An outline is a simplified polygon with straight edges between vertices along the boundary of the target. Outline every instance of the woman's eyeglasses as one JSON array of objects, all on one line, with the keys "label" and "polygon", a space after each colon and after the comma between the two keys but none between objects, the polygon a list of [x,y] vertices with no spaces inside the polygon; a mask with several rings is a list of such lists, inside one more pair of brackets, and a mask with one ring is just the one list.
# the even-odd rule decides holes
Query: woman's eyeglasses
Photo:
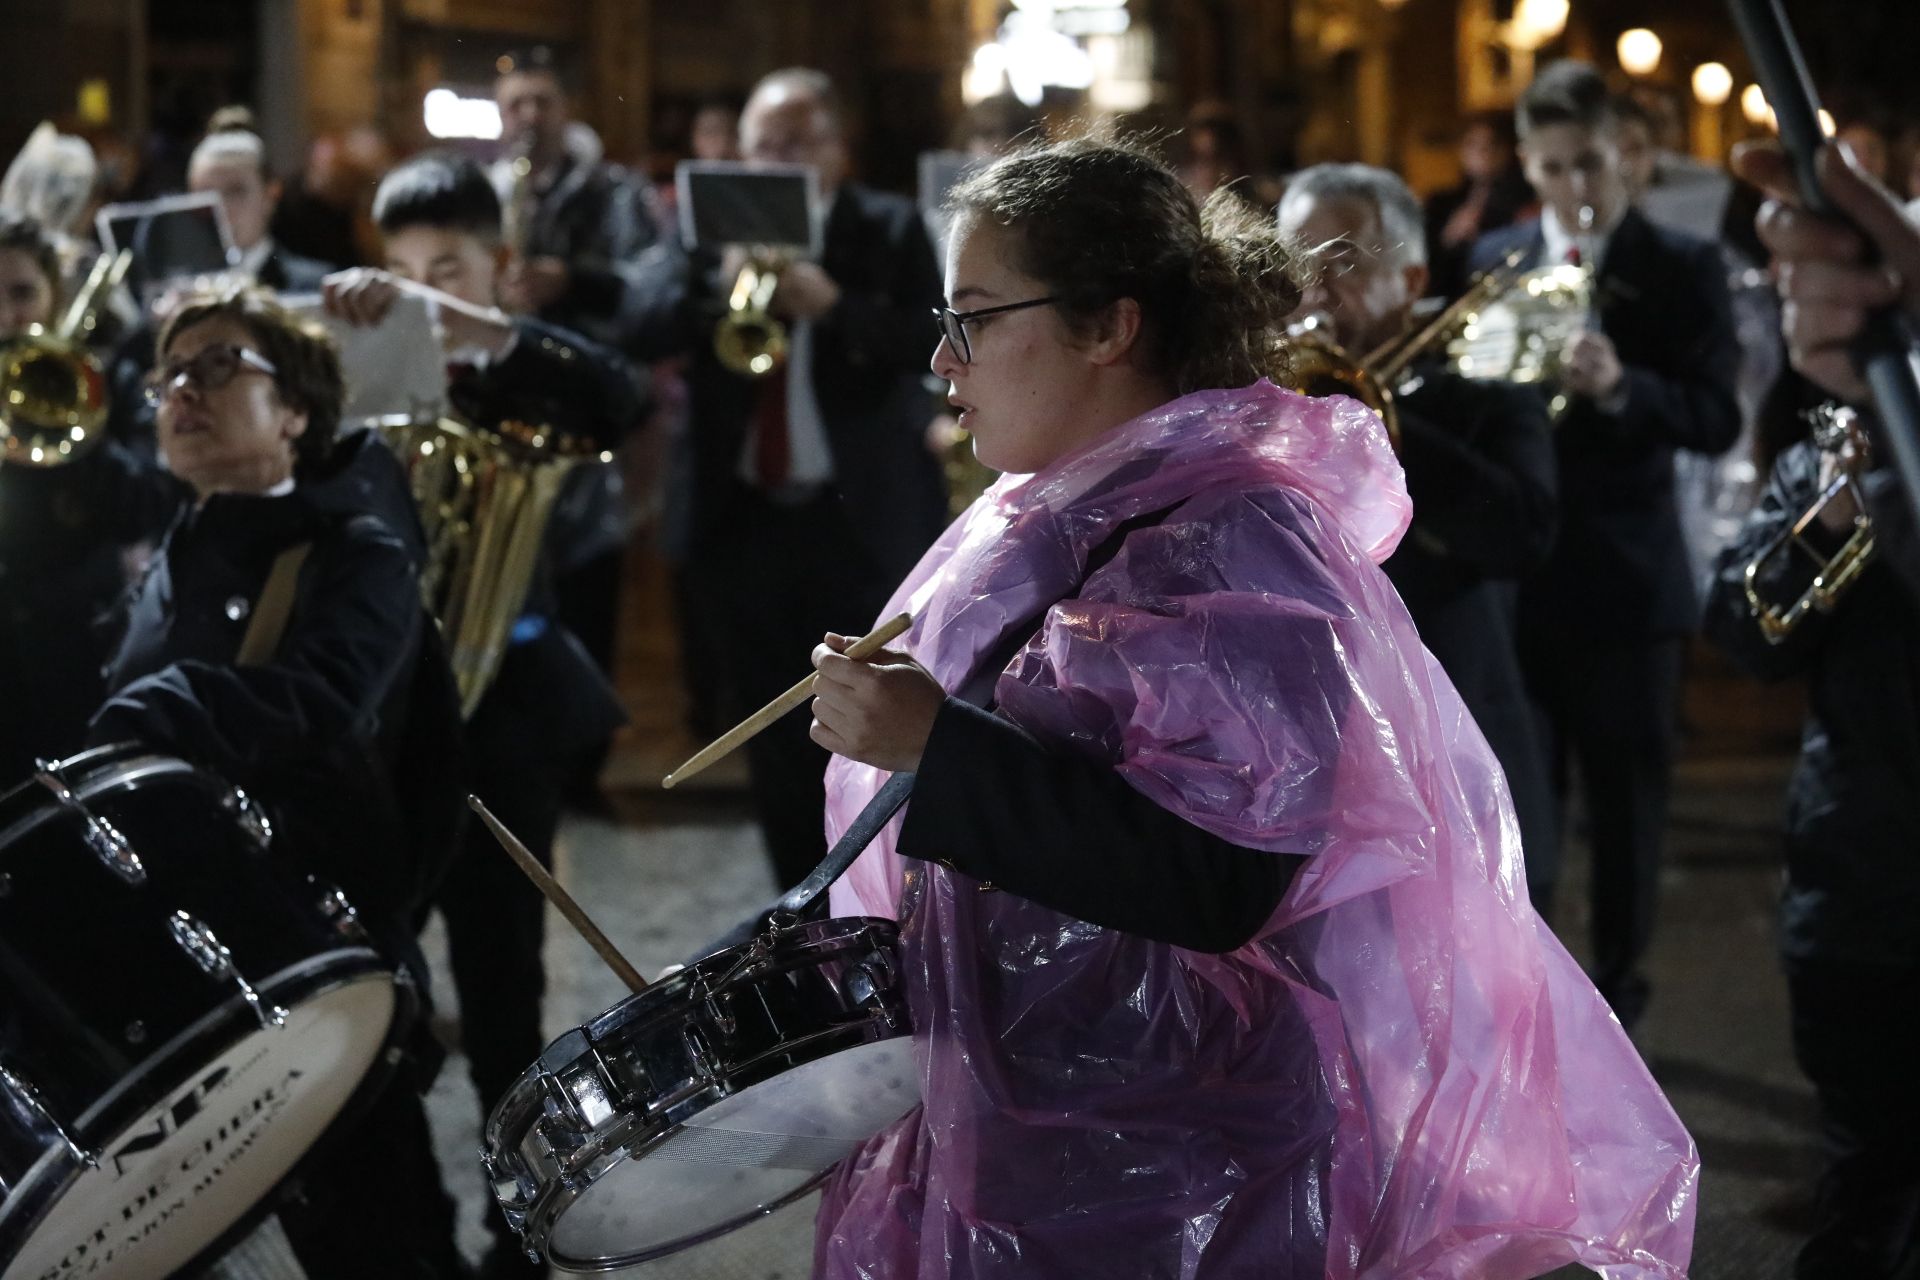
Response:
[{"label": "woman's eyeglasses", "polygon": [[1057,297],[1050,295],[1045,297],[970,311],[959,312],[947,307],[933,308],[933,315],[941,333],[962,364],[970,364],[972,360],[970,340],[965,327],[967,323],[995,315],[1056,303]]},{"label": "woman's eyeglasses", "polygon": [[255,351],[233,344],[209,345],[190,358],[167,361],[147,375],[144,384],[145,396],[149,403],[157,406],[164,397],[184,379],[202,391],[216,390],[227,385],[241,372],[249,369],[269,376],[277,376],[277,367]]}]

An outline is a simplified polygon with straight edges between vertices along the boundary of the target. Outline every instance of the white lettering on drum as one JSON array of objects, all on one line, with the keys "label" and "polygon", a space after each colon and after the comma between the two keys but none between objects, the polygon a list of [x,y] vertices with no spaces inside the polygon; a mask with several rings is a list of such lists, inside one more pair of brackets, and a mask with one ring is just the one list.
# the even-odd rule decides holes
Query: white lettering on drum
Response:
[{"label": "white lettering on drum", "polygon": [[[211,1188],[252,1150],[292,1099],[305,1072],[290,1067],[283,1076],[231,1110],[211,1134],[181,1154],[161,1176],[120,1207],[118,1227],[111,1221],[98,1226],[53,1266],[40,1273],[39,1280],[62,1280],[99,1274],[106,1268],[129,1257],[142,1243],[164,1230],[170,1220]],[[174,1122],[160,1140],[177,1133],[179,1126],[204,1111],[207,1098],[223,1084],[245,1071],[229,1074],[223,1069],[211,1073],[179,1097],[162,1116],[160,1123]],[[120,1158],[161,1144],[147,1140],[154,1131],[146,1130],[115,1152],[116,1176],[125,1173]],[[188,1185],[177,1188],[175,1175],[185,1175]]]}]

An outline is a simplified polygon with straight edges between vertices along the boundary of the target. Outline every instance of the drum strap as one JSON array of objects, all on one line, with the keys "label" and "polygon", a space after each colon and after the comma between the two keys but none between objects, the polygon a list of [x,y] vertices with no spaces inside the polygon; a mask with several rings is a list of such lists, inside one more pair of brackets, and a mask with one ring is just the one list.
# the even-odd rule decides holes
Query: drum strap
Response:
[{"label": "drum strap", "polygon": [[[894,773],[862,810],[818,866],[762,915],[779,912],[803,915],[850,866],[904,805],[914,785],[914,773]],[[1051,603],[1004,632],[998,643],[955,696],[989,710],[995,704],[994,691],[1004,670],[1043,627]],[[1126,538],[1135,531],[1161,523],[1174,508],[1168,507],[1126,520],[1089,553],[1078,580],[1062,599],[1072,596],[1084,582],[1116,556]]]},{"label": "drum strap", "polygon": [[282,638],[293,607],[299,573],[311,549],[312,543],[300,543],[281,552],[275,560],[257,603],[235,659],[236,666],[259,666],[271,659]]}]

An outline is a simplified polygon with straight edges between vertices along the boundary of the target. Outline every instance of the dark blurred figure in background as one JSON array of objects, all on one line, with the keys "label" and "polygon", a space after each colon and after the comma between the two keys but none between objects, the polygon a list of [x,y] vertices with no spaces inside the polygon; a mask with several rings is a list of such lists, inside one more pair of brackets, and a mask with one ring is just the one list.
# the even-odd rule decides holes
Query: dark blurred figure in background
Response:
[{"label": "dark blurred figure in background", "polygon": [[391,165],[390,150],[376,130],[363,127],[343,134],[327,134],[313,140],[304,170],[288,180],[270,223],[275,239],[293,252],[343,266],[366,265],[374,260],[370,216],[372,194],[380,178]]},{"label": "dark blurred figure in background", "polygon": [[1506,113],[1488,113],[1469,120],[1459,142],[1460,183],[1430,196],[1426,204],[1426,236],[1431,274],[1430,293],[1451,298],[1463,292],[1468,282],[1467,262],[1474,243],[1483,235],[1514,223],[1536,203],[1517,163],[1512,119]]},{"label": "dark blurred figure in background", "polygon": [[[818,172],[826,218],[820,259],[788,265],[769,307],[789,327],[789,359],[759,380],[731,372],[715,357],[713,336],[741,263],[708,247],[689,252],[671,237],[645,257],[636,276],[643,358],[687,355],[691,418],[666,519],[683,537],[694,632],[713,643],[724,688],[723,719],[736,720],[787,688],[825,632],[863,629],[946,521],[940,472],[922,440],[930,409],[921,381],[933,343],[928,314],[941,298],[940,274],[919,211],[912,202],[847,181],[849,159],[840,104],[829,79],[815,70],[773,72],[756,87],[742,116],[741,149],[748,161],[808,165]],[[746,746],[757,814],[782,886],[799,880],[826,853],[821,821],[825,756],[809,739],[807,718],[790,715]]]},{"label": "dark blurred figure in background", "polygon": [[239,259],[234,265],[263,287],[279,293],[304,293],[318,290],[320,280],[336,265],[304,256],[276,243],[270,228],[283,187],[272,171],[264,142],[254,127],[252,113],[244,107],[227,107],[216,113],[209,122],[207,135],[194,150],[188,169],[188,187],[192,192],[216,192],[221,202]]},{"label": "dark blurred figure in background", "polygon": [[[502,116],[504,153],[491,172],[506,218],[509,260],[499,282],[499,303],[513,313],[533,316],[620,350],[631,339],[625,268],[661,235],[660,213],[649,182],[621,166],[605,162],[591,133],[574,127],[565,85],[552,51],[539,47],[503,55],[494,94]],[[629,514],[622,471],[618,463],[580,465],[567,479],[549,531],[559,615],[605,672],[612,674]],[[604,750],[574,783],[573,799],[586,807],[599,806],[596,780]],[[525,178],[516,178],[515,161],[531,162]]]}]

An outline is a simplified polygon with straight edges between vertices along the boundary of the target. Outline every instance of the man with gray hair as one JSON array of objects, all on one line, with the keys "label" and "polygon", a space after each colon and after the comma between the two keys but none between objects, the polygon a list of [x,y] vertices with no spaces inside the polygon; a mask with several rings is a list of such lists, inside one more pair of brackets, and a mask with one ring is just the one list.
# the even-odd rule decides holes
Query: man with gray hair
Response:
[{"label": "man with gray hair", "polygon": [[[1556,531],[1556,474],[1552,440],[1543,402],[1523,388],[1467,379],[1449,371],[1437,350],[1416,359],[1392,386],[1400,431],[1398,450],[1415,508],[1411,528],[1384,568],[1401,594],[1427,646],[1453,681],[1505,770],[1518,817],[1532,897],[1544,909],[1556,878],[1558,845],[1551,791],[1520,672],[1514,628],[1518,581],[1545,563]],[[1429,283],[1421,207],[1402,179],[1388,171],[1359,164],[1325,164],[1295,175],[1278,208],[1280,228],[1301,243],[1316,268],[1300,308],[1346,352],[1365,353],[1409,333],[1415,304]]]}]

